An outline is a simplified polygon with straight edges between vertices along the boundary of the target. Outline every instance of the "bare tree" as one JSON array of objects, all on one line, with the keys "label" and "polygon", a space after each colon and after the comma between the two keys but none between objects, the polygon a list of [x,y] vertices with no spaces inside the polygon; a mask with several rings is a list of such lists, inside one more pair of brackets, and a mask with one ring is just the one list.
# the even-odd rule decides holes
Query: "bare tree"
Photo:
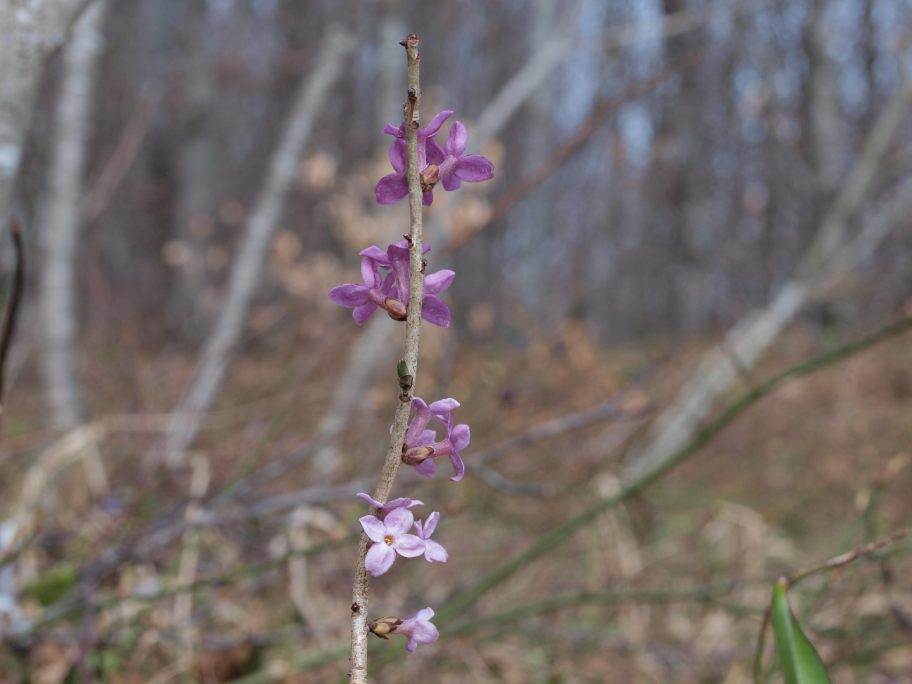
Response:
[{"label": "bare tree", "polygon": [[320,49],[319,60],[309,79],[303,80],[283,133],[270,160],[268,172],[247,223],[231,270],[225,299],[215,324],[205,344],[197,369],[174,410],[165,435],[163,450],[168,463],[176,465],[184,462],[187,447],[196,436],[202,413],[210,408],[223,381],[232,351],[238,343],[260,276],[269,244],[279,220],[284,201],[295,177],[299,158],[308,141],[331,88],[340,74],[345,57],[353,49],[353,40],[341,28],[329,31]]},{"label": "bare tree", "polygon": [[0,73],[4,74],[0,82],[0,225],[7,225],[11,208],[12,189],[19,167],[27,125],[48,56],[63,43],[71,25],[81,11],[89,5],[92,0],[34,0],[28,3],[17,0],[0,0]]},{"label": "bare tree", "polygon": [[902,215],[902,208],[909,206],[911,189],[906,183],[853,240],[848,233],[850,222],[869,193],[880,163],[887,151],[895,133],[912,106],[912,89],[904,80],[899,85],[871,129],[858,158],[821,223],[816,235],[792,279],[785,283],[767,307],[750,313],[733,326],[720,344],[707,353],[690,379],[686,382],[670,405],[659,415],[644,441],[633,448],[624,475],[634,477],[652,469],[693,436],[720,396],[730,388],[744,370],[752,367],[804,305],[876,247]]},{"label": "bare tree", "polygon": [[49,180],[38,223],[41,229],[44,260],[41,276],[40,292],[44,339],[42,365],[45,393],[52,423],[58,428],[72,428],[83,418],[84,412],[81,394],[74,365],[77,327],[76,269],[86,148],[92,110],[93,89],[101,40],[100,31],[107,4],[106,0],[99,0],[85,11],[74,27],[72,38],[64,52],[64,64],[54,125]]}]

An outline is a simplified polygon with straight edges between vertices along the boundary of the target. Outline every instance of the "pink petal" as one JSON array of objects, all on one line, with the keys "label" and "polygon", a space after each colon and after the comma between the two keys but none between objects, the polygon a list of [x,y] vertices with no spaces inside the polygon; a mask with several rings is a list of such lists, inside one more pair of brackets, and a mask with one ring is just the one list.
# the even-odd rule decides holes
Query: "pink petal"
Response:
[{"label": "pink petal", "polygon": [[425,477],[432,478],[436,473],[436,466],[433,458],[428,458],[420,464],[414,467],[415,471]]},{"label": "pink petal", "polygon": [[425,277],[424,282],[424,290],[425,294],[438,294],[451,286],[455,276],[455,272],[447,269],[443,269]]},{"label": "pink petal", "polygon": [[452,126],[447,140],[445,144],[445,152],[449,155],[457,157],[461,157],[465,150],[467,143],[467,131],[464,125],[460,121],[455,121]]},{"label": "pink petal", "polygon": [[337,304],[349,308],[362,305],[368,302],[368,290],[370,289],[363,285],[348,283],[333,288],[329,294],[331,300]]},{"label": "pink petal", "polygon": [[368,257],[376,261],[380,265],[387,265],[387,256],[385,251],[375,245],[369,246],[371,247],[366,248],[358,254],[363,257]]},{"label": "pink petal", "polygon": [[449,327],[451,320],[451,313],[449,307],[435,295],[430,294],[423,298],[422,313],[422,318],[430,323],[444,328]]},{"label": "pink petal", "polygon": [[379,576],[386,572],[391,566],[395,560],[396,554],[392,547],[387,546],[384,542],[372,544],[365,557],[365,569],[373,576]]},{"label": "pink petal", "polygon": [[383,129],[383,133],[399,138],[404,137],[404,124],[401,124],[397,127],[392,124],[386,124]]},{"label": "pink petal", "polygon": [[401,139],[397,139],[392,144],[389,151],[389,159],[392,166],[398,175],[403,176],[407,173],[408,164],[407,157],[407,143]]},{"label": "pink petal", "polygon": [[406,497],[400,497],[392,500],[383,506],[384,509],[391,510],[402,507],[409,508],[417,506],[424,505],[422,501],[418,500],[413,500]]},{"label": "pink petal", "polygon": [[360,499],[366,503],[376,508],[382,508],[383,504],[366,493],[362,492],[356,493],[356,497]]},{"label": "pink petal", "polygon": [[435,415],[440,416],[451,412],[460,406],[459,402],[452,398],[445,398],[432,403],[428,408]]},{"label": "pink petal", "polygon": [[463,478],[465,470],[463,459],[455,452],[449,455],[449,456],[454,472],[454,476],[450,478],[453,481],[459,482]]},{"label": "pink petal", "polygon": [[361,261],[361,274],[365,285],[371,288],[377,288],[380,284],[380,279],[376,261],[368,257],[364,256]]},{"label": "pink petal", "polygon": [[422,136],[428,138],[432,138],[439,130],[446,121],[452,116],[453,112],[452,110],[443,110],[433,117],[426,127],[421,130]]},{"label": "pink petal", "polygon": [[[425,541],[416,535],[408,534],[404,534],[397,537],[393,543],[393,547],[398,554],[404,557],[417,557],[423,555],[425,551]],[[406,510],[401,508],[396,511]]]},{"label": "pink petal", "polygon": [[426,143],[426,162],[429,164],[435,164],[439,165],[443,164],[446,156],[443,150],[435,140],[429,138]]},{"label": "pink petal", "polygon": [[445,548],[437,542],[430,540],[426,540],[425,543],[426,546],[424,554],[426,560],[430,562],[447,562],[448,558],[448,554]]},{"label": "pink petal", "polygon": [[410,444],[410,446],[425,446],[433,444],[436,440],[436,432],[433,430],[423,430],[420,435],[417,439],[415,444]]},{"label": "pink petal", "polygon": [[467,155],[458,160],[454,170],[453,175],[464,181],[471,182],[479,182],[491,179],[494,175],[494,168],[492,162],[485,157],[480,155]]},{"label": "pink petal", "polygon": [[389,513],[385,518],[383,522],[387,533],[394,537],[404,534],[413,527],[414,520],[414,516],[407,508],[397,508]]},{"label": "pink petal", "polygon": [[373,515],[360,517],[359,521],[364,531],[370,540],[379,544],[383,544],[386,531],[386,527],[383,522]]},{"label": "pink petal", "polygon": [[385,205],[394,204],[407,196],[408,192],[407,182],[404,176],[396,174],[390,174],[380,179],[375,188],[375,197],[378,204]]},{"label": "pink petal", "polygon": [[458,424],[449,432],[449,438],[452,445],[456,450],[461,450],[466,448],[470,441],[470,427],[466,424]]},{"label": "pink petal", "polygon": [[461,187],[461,181],[455,173],[449,173],[443,177],[441,182],[445,190],[449,192],[457,190]]},{"label": "pink petal", "polygon": [[424,206],[428,206],[432,205],[433,199],[433,191],[428,191],[423,194],[422,202]]},{"label": "pink petal", "polygon": [[424,533],[422,536],[426,539],[430,537],[435,530],[439,520],[440,515],[439,512],[432,512],[428,517],[424,525]]},{"label": "pink petal", "polygon": [[357,325],[362,325],[365,323],[378,307],[370,301],[367,304],[361,305],[354,308],[353,313],[353,318]]}]

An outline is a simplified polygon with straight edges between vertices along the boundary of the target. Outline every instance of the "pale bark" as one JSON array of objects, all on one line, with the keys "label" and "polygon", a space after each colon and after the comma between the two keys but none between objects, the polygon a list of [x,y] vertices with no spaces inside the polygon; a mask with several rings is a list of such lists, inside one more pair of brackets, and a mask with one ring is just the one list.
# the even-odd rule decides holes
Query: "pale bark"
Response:
[{"label": "pale bark", "polygon": [[283,133],[276,145],[265,181],[252,210],[233,262],[223,306],[203,349],[197,370],[173,412],[164,441],[163,452],[168,463],[178,465],[184,462],[187,448],[197,434],[202,414],[211,407],[223,382],[231,355],[240,338],[264,264],[267,250],[280,218],[285,199],[296,176],[298,160],[310,137],[317,119],[342,69],[345,58],[354,46],[351,37],[340,29],[329,30],[320,51],[320,56],[311,76],[302,83]]},{"label": "pale bark", "polygon": [[[383,467],[373,498],[381,502],[387,502],[402,461],[402,451],[418,369],[421,317],[424,290],[423,257],[423,196],[419,175],[418,144],[418,132],[420,117],[420,64],[417,35],[411,33],[403,42],[407,54],[408,93],[404,111],[404,121],[406,133],[408,166],[407,176],[410,217],[409,238],[409,299],[407,311],[404,358],[408,375],[412,376],[412,385],[402,388],[396,410],[388,448]],[[367,684],[368,593],[369,583],[365,562],[370,539],[363,532],[359,544],[351,606],[351,637],[350,684]]]},{"label": "pale bark", "polygon": [[624,472],[625,481],[651,471],[693,437],[719,397],[731,388],[740,374],[754,365],[786,326],[808,301],[823,294],[826,287],[856,265],[860,259],[875,249],[898,221],[904,218],[902,210],[910,205],[912,188],[905,184],[894,196],[893,200],[866,223],[853,239],[848,236],[850,222],[869,193],[881,161],[887,151],[897,129],[912,107],[912,90],[907,82],[901,82],[867,136],[862,151],[824,218],[812,243],[792,279],[785,284],[767,307],[746,316],[731,329],[723,341],[704,356],[694,373],[656,420],[644,440],[631,451]]},{"label": "pale bark", "polygon": [[84,418],[84,409],[75,366],[77,324],[76,269],[86,153],[93,99],[94,85],[101,42],[100,32],[107,2],[100,0],[86,10],[75,25],[71,39],[64,50],[61,88],[56,108],[48,187],[39,215],[38,227],[41,232],[44,259],[41,272],[40,293],[44,338],[42,365],[45,395],[52,424],[59,428],[72,428]]},{"label": "pale bark", "polygon": [[92,0],[0,0],[0,115],[0,226],[9,225],[13,187],[17,175],[29,119],[48,56],[65,41],[72,22]]}]

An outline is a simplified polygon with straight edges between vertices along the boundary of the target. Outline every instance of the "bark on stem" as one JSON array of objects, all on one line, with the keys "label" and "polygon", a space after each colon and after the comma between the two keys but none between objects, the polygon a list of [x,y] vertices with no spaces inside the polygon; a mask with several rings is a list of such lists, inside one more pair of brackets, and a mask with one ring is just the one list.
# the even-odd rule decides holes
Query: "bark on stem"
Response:
[{"label": "bark on stem", "polygon": [[[423,295],[422,252],[422,199],[418,163],[418,135],[420,98],[418,36],[411,33],[402,43],[406,50],[408,70],[408,93],[404,108],[404,115],[407,147],[410,220],[410,290],[406,324],[405,361],[413,382],[412,388],[402,393],[397,407],[389,446],[379,482],[373,496],[379,501],[386,502],[401,463],[402,449],[417,372],[419,349],[421,312]],[[352,684],[367,684],[368,596],[369,583],[365,565],[365,557],[369,544],[367,536],[362,533],[359,545],[358,558],[353,588],[351,611],[351,659],[350,680]]]}]

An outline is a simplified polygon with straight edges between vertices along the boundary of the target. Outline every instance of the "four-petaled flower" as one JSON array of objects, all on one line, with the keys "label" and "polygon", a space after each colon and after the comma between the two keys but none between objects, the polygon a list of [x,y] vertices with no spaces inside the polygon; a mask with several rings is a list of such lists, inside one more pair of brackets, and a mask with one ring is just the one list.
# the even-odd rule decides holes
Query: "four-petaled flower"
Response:
[{"label": "four-petaled flower", "polygon": [[432,643],[438,639],[439,633],[437,629],[429,620],[435,615],[433,609],[428,607],[421,610],[413,616],[406,618],[392,631],[396,634],[401,634],[408,637],[408,642],[406,648],[409,653],[414,652],[419,644],[428,644]]},{"label": "four-petaled flower", "polygon": [[361,273],[364,284],[348,283],[335,287],[329,292],[332,301],[344,307],[353,309],[353,318],[358,325],[362,325],[374,312],[379,307],[387,311],[392,318],[405,321],[407,310],[405,304],[396,298],[394,279],[392,272],[382,277],[380,271],[380,262],[371,255],[372,250],[380,248],[372,247],[362,251]]},{"label": "four-petaled flower", "polygon": [[445,159],[439,166],[437,174],[440,182],[446,191],[454,191],[460,188],[462,181],[473,182],[481,182],[493,178],[494,170],[492,162],[482,155],[466,155],[465,150],[467,145],[468,135],[465,127],[460,121],[455,121],[450,129],[450,133],[444,147]]},{"label": "four-petaled flower", "polygon": [[[456,272],[446,269],[424,276],[424,292],[422,300],[422,318],[435,325],[442,327],[449,327],[451,319],[451,313],[449,307],[437,295],[448,288],[452,283]],[[394,276],[395,284],[395,291],[399,300],[403,301],[407,306],[410,300],[410,278],[409,245],[406,240],[400,240],[390,245],[387,250],[388,262]],[[425,245],[425,253],[430,250],[429,246]]]},{"label": "four-petaled flower", "polygon": [[[436,115],[427,126],[418,130],[418,167],[423,193],[423,204],[430,205],[433,200],[433,189],[439,181],[447,192],[460,188],[462,181],[479,182],[493,178],[494,172],[493,162],[481,155],[465,155],[468,137],[466,127],[459,120],[453,123],[443,149],[433,138],[453,112],[445,110]],[[408,178],[407,145],[405,139],[405,123],[397,127],[387,123],[383,132],[396,137],[389,151],[389,160],[395,172],[380,179],[375,188],[376,201],[380,204],[394,204],[408,195]]]},{"label": "four-petaled flower", "polygon": [[406,533],[414,525],[414,516],[408,509],[399,507],[389,512],[382,520],[372,515],[361,517],[360,522],[368,538],[373,542],[365,557],[365,568],[373,576],[378,576],[384,573],[392,566],[397,553],[404,557],[417,557],[425,553],[425,541],[416,535]]},{"label": "four-petaled flower", "polygon": [[375,508],[380,510],[380,517],[384,517],[393,510],[400,508],[411,508],[417,506],[424,505],[422,501],[418,500],[414,500],[406,497],[401,497],[393,499],[384,504],[365,493],[361,492],[356,494],[357,497]]},{"label": "four-petaled flower", "polygon": [[424,540],[425,544],[424,558],[429,562],[446,562],[448,558],[448,553],[444,547],[430,538],[436,528],[440,516],[439,512],[432,512],[423,525],[419,520],[414,523],[417,536]]},{"label": "four-petaled flower", "polygon": [[[392,319],[405,321],[410,296],[409,269],[409,244],[406,239],[390,244],[385,252],[375,245],[361,251],[361,273],[364,284],[348,283],[333,288],[330,292],[330,298],[339,305],[353,309],[353,318],[358,325],[362,325],[378,308],[384,309]],[[452,284],[455,274],[452,270],[444,269],[424,277],[424,294],[422,300],[422,318],[435,325],[448,328],[451,320],[450,308],[437,296]],[[423,254],[427,254],[431,248],[426,242],[422,247]]]},{"label": "four-petaled flower", "polygon": [[[437,471],[433,459],[442,456],[449,456],[454,472],[453,481],[462,480],[464,473],[464,464],[459,453],[470,443],[470,427],[465,424],[453,424],[452,411],[460,405],[455,399],[444,399],[428,405],[420,397],[414,397],[411,404],[416,410],[416,414],[409,426],[405,436],[403,458],[404,462],[415,467],[416,471],[427,477],[433,477]],[[445,424],[447,434],[443,440],[436,441],[436,432],[426,428],[432,417]]]}]

